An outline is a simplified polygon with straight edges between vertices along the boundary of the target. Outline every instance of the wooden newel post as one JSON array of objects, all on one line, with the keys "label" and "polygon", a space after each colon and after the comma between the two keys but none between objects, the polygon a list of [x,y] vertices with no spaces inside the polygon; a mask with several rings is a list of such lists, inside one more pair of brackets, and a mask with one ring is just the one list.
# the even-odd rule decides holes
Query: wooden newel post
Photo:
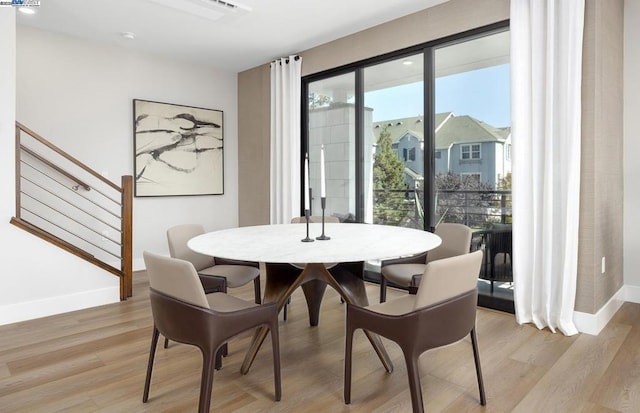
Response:
[{"label": "wooden newel post", "polygon": [[127,297],[131,297],[133,292],[132,283],[133,272],[132,269],[132,225],[133,183],[133,179],[131,175],[124,175],[121,182],[122,188],[122,199],[121,203],[122,207],[121,250],[121,261],[123,277],[120,284],[121,300],[125,300]]}]

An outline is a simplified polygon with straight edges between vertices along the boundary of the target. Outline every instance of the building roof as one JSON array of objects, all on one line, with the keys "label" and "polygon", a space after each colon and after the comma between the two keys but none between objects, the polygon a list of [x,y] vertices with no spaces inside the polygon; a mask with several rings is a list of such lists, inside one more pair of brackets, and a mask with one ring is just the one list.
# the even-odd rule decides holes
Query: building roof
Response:
[{"label": "building roof", "polygon": [[[457,116],[451,112],[444,112],[435,115],[436,132],[436,148],[448,148],[451,144],[485,142],[505,142],[510,133],[510,127],[497,128],[484,122],[467,115]],[[415,137],[420,141],[424,141],[424,120],[423,116],[415,116],[415,117],[387,120],[373,123],[373,131],[376,142],[379,137],[381,131],[386,127],[391,137],[393,143],[397,143],[405,134],[410,134]]]}]

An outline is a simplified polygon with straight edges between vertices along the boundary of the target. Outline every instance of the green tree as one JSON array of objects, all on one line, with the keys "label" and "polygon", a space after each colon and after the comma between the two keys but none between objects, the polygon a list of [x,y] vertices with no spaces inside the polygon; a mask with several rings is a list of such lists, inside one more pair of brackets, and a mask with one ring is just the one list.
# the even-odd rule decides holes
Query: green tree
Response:
[{"label": "green tree", "polygon": [[500,179],[498,185],[498,189],[501,190],[511,190],[512,186],[512,176],[511,172],[508,172],[505,176],[505,177]]},{"label": "green tree", "polygon": [[374,159],[373,182],[375,191],[374,208],[374,222],[382,224],[393,224],[397,225],[406,213],[402,205],[405,201],[404,191],[406,187],[404,175],[404,163],[400,160],[392,149],[392,140],[386,126],[381,132],[378,139],[376,153]]}]

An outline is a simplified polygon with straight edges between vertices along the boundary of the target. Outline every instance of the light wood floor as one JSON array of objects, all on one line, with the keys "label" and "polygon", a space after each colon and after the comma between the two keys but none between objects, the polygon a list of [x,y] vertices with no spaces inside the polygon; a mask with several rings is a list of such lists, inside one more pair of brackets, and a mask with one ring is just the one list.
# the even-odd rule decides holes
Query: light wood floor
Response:
[{"label": "light wood floor", "polygon": [[[151,333],[151,318],[148,300],[148,285],[144,273],[135,273],[134,298],[121,303],[0,327],[0,412],[196,412],[199,387],[201,360],[198,351],[189,346],[174,343],[167,349],[158,349],[149,403],[143,404],[141,399]],[[478,411],[501,412],[640,412],[640,304],[626,304],[599,336],[580,335],[568,337],[516,324],[512,315],[479,309],[477,327],[488,400],[486,408],[479,405],[471,348],[468,339],[449,347],[425,353],[421,358],[422,384],[426,410],[430,412],[461,412]],[[283,387],[282,401],[274,402],[270,343],[267,339],[248,375],[240,376],[239,369],[250,337],[247,333],[230,342],[230,353],[214,379],[212,412],[410,412],[410,401],[403,358],[397,346],[385,341],[396,368],[392,375],[385,372],[363,334],[356,333],[354,352],[354,380],[351,406],[343,405],[344,308],[334,290],[328,289],[323,305],[319,327],[309,328],[304,298],[300,290],[294,294],[288,322],[280,322]],[[252,285],[230,292],[252,300]],[[367,285],[370,301],[377,300],[378,285]],[[390,298],[401,293],[390,290]]]}]

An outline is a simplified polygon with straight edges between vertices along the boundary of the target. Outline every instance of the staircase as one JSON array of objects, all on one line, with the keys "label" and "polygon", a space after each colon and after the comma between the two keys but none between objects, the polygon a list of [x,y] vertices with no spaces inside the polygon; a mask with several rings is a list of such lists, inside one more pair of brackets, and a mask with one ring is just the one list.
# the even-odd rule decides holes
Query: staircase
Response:
[{"label": "staircase", "polygon": [[132,175],[122,176],[120,186],[113,183],[20,123],[16,122],[15,134],[16,144],[16,211],[10,222],[14,225],[57,246],[120,278],[120,299],[125,300],[132,295]]}]

